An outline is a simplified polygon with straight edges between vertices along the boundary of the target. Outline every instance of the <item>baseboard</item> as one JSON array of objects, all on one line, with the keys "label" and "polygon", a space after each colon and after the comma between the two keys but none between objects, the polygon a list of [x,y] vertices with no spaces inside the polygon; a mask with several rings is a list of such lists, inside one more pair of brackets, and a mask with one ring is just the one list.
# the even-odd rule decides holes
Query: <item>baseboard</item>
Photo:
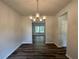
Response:
[{"label": "baseboard", "polygon": [[72,59],[67,53],[66,56],[67,57],[70,59]]},{"label": "baseboard", "polygon": [[45,42],[45,44],[53,44],[53,42]]},{"label": "baseboard", "polygon": [[3,58],[3,59],[7,59],[13,52],[21,46],[21,44],[19,44],[16,48],[11,51],[8,55]]},{"label": "baseboard", "polygon": [[53,43],[58,47],[63,47],[59,45],[55,43]]},{"label": "baseboard", "polygon": [[22,44],[34,44],[31,42],[22,42]]}]

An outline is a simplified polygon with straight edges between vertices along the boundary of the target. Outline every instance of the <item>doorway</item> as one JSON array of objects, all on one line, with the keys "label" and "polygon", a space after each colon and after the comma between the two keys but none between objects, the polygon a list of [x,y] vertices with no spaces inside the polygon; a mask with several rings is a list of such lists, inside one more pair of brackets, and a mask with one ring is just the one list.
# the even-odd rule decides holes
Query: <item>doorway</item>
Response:
[{"label": "doorway", "polygon": [[67,47],[67,24],[68,24],[67,20],[68,22],[67,17],[67,13],[64,14],[60,16],[58,21],[59,23],[59,43],[60,47]]},{"label": "doorway", "polygon": [[41,22],[35,23],[37,22],[32,22],[32,34],[33,44],[38,45],[44,45],[45,43],[45,22]]}]

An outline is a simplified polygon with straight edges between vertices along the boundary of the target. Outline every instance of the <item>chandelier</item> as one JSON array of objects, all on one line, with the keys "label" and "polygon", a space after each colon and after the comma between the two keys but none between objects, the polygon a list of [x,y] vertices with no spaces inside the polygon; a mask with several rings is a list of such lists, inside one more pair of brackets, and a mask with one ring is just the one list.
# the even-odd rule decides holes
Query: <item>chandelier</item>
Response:
[{"label": "chandelier", "polygon": [[37,11],[35,16],[30,16],[29,18],[34,22],[40,22],[45,20],[46,18],[46,16],[40,16],[39,11],[39,3],[38,5],[39,0],[36,0],[37,4],[37,9],[36,7]]}]

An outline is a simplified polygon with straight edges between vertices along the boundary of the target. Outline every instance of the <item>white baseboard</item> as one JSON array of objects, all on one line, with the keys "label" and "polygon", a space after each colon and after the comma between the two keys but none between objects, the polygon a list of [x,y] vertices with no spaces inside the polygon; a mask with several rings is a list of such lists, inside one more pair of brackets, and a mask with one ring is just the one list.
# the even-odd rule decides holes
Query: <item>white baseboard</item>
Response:
[{"label": "white baseboard", "polygon": [[53,44],[53,42],[45,42],[45,44]]},{"label": "white baseboard", "polygon": [[22,42],[22,44],[34,44],[31,42]]},{"label": "white baseboard", "polygon": [[15,46],[17,47],[15,48],[3,58],[1,59],[7,59],[15,50],[21,46],[21,44],[17,45],[19,46]]},{"label": "white baseboard", "polygon": [[67,53],[66,56],[70,59],[72,59]]},{"label": "white baseboard", "polygon": [[63,47],[59,45],[55,43],[53,43],[58,47]]}]

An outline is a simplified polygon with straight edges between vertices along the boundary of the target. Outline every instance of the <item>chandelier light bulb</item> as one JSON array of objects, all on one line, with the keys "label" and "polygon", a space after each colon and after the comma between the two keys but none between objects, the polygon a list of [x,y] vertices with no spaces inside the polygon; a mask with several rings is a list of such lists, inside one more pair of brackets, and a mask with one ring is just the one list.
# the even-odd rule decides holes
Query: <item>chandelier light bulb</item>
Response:
[{"label": "chandelier light bulb", "polygon": [[42,21],[42,19],[39,20]]},{"label": "chandelier light bulb", "polygon": [[34,23],[36,20],[37,19],[33,19]]},{"label": "chandelier light bulb", "polygon": [[31,16],[28,18],[33,19],[33,17]]},{"label": "chandelier light bulb", "polygon": [[36,16],[37,18],[40,17],[39,13],[37,13]]},{"label": "chandelier light bulb", "polygon": [[46,16],[43,16],[43,19],[46,19]]}]

